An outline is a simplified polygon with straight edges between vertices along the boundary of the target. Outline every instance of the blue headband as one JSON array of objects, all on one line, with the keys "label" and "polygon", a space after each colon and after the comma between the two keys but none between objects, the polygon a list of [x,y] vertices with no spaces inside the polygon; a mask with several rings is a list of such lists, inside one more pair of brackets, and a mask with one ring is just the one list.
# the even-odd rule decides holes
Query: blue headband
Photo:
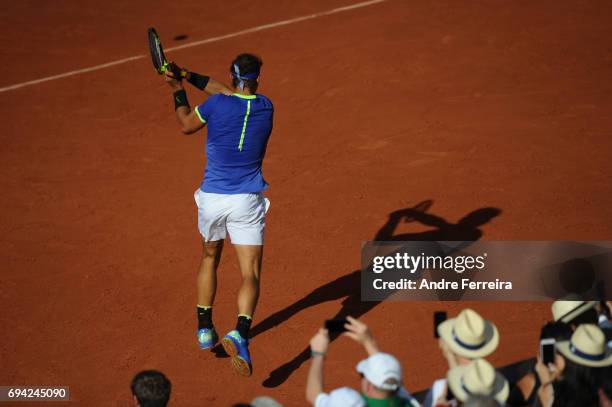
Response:
[{"label": "blue headband", "polygon": [[257,79],[259,75],[259,69],[258,69],[254,72],[244,74],[240,74],[240,70],[237,64],[233,64],[233,67],[234,71],[232,74],[235,78],[239,79],[239,87],[242,91],[244,88],[244,80],[250,80]]}]

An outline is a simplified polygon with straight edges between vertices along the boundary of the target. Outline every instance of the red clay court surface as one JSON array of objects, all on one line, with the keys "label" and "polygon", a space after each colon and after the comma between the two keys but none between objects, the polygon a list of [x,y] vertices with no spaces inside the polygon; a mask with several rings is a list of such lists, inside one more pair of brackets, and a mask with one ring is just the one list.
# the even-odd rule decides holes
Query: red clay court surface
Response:
[{"label": "red clay court surface", "polygon": [[[230,60],[240,51],[255,51],[264,58],[261,91],[274,101],[277,114],[264,172],[272,187],[262,292],[256,323],[325,285],[358,269],[361,243],[374,237],[392,212],[431,199],[429,212],[452,222],[481,207],[497,207],[503,212],[481,227],[483,240],[609,239],[612,222],[612,83],[609,79],[612,66],[612,3],[603,1],[461,1],[389,1],[174,52],[168,55],[185,66],[225,80]],[[226,405],[267,394],[288,405],[303,405],[307,363],[274,387],[263,386],[270,373],[299,354],[318,327],[342,307],[341,291],[315,292],[307,306],[259,334],[252,343],[255,371],[248,380],[232,373],[228,360],[198,350],[195,338],[195,272],[201,255],[193,195],[204,169],[204,136],[181,136],[173,114],[169,87],[154,73],[148,57],[117,66],[0,93],[2,111],[0,255],[2,259],[0,385],[67,385],[78,405],[130,405],[129,383],[134,373],[147,367],[165,371],[173,382],[173,405]],[[19,1],[4,4],[0,18],[2,87],[147,53],[145,29],[153,24],[169,47],[352,4],[348,1],[235,2],[167,2]],[[420,391],[443,374],[445,364],[431,335],[431,312],[442,307],[452,315],[467,304],[390,302],[371,307],[362,317],[372,328],[384,349],[396,354],[404,365],[407,388]],[[550,317],[548,303],[470,303],[501,329],[501,345],[490,361],[498,366],[536,354],[539,326]],[[226,250],[221,266],[215,320],[220,331],[230,330],[235,321],[235,295],[240,279],[233,250]],[[342,337],[332,345],[326,367],[327,388],[359,384],[353,367],[363,355],[357,345]],[[393,234],[424,232],[432,228],[414,222],[402,224]],[[204,99],[194,89],[188,89],[192,105]],[[189,37],[181,42],[171,40],[180,33]]]}]

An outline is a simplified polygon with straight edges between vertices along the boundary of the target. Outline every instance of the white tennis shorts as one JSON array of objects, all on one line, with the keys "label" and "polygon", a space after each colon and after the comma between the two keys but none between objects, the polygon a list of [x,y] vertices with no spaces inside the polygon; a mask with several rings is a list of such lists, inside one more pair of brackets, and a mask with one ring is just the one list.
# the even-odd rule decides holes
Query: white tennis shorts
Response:
[{"label": "white tennis shorts", "polygon": [[228,231],[232,243],[246,245],[263,245],[265,225],[265,216],[271,202],[260,193],[232,194],[220,194],[204,192],[199,188],[193,193],[198,210],[198,226],[200,233],[206,242],[224,240]]}]

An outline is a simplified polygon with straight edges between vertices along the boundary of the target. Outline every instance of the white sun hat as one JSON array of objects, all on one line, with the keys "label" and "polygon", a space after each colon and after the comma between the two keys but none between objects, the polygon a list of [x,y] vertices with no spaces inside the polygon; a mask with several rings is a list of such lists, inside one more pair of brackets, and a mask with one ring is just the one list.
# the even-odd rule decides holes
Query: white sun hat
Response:
[{"label": "white sun hat", "polygon": [[554,301],[551,308],[554,320],[562,322],[567,323],[583,313],[588,310],[595,307],[598,301],[562,300]]},{"label": "white sun hat", "polygon": [[315,401],[315,407],[365,407],[366,405],[364,400],[360,394],[354,389],[347,387],[342,387],[332,391],[328,394],[322,393],[318,395]]},{"label": "white sun hat", "polygon": [[612,365],[612,351],[606,342],[605,335],[601,329],[597,325],[591,324],[583,324],[578,326],[569,341],[565,341],[557,342],[556,347],[563,356],[580,365],[592,367],[603,367]]},{"label": "white sun hat", "polygon": [[451,351],[461,356],[472,359],[486,357],[495,351],[499,343],[499,334],[494,324],[483,319],[478,313],[468,308],[461,311],[456,318],[446,320],[439,325],[437,329],[439,336],[449,347]]},{"label": "white sun hat", "polygon": [[479,395],[494,397],[499,403],[503,405],[507,399],[509,394],[509,386],[507,380],[498,372],[484,359],[477,359],[466,365],[461,365],[449,370],[447,374],[448,385],[457,400],[466,401],[472,396]]},{"label": "white sun hat", "polygon": [[358,363],[356,369],[359,373],[363,374],[366,379],[375,386],[382,389],[392,391],[398,389],[402,381],[402,370],[399,361],[393,356],[386,353],[378,352],[365,359]]}]

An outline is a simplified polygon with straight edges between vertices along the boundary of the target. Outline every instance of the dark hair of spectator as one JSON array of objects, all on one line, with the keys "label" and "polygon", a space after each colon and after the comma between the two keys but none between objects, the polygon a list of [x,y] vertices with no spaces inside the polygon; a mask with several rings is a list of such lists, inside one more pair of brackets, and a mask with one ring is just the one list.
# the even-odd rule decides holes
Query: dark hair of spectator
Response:
[{"label": "dark hair of spectator", "polygon": [[561,380],[553,383],[554,398],[553,407],[596,407],[599,405],[597,392],[590,389],[578,386],[574,383],[569,382],[566,380]]},{"label": "dark hair of spectator", "polygon": [[602,389],[605,394],[608,398],[612,399],[612,366],[608,366],[603,368],[599,368],[595,371],[598,376],[598,382],[597,386]]},{"label": "dark hair of spectator", "polygon": [[549,322],[544,325],[541,330],[540,339],[549,338],[553,338],[557,341],[563,341],[570,340],[573,332],[571,328],[568,324],[558,321],[556,322]]},{"label": "dark hair of spectator", "polygon": [[592,309],[587,310],[576,317],[567,323],[577,326],[583,324],[598,324],[598,314],[595,308],[590,308]]},{"label": "dark hair of spectator", "polygon": [[559,389],[555,388],[555,400],[565,398],[570,399],[575,403],[567,405],[576,406],[584,406],[597,405],[598,396],[597,395],[598,389],[603,387],[604,382],[606,379],[606,375],[610,373],[609,367],[591,367],[580,365],[566,358],[565,367],[562,374],[562,379],[556,385]]},{"label": "dark hair of spectator", "polygon": [[137,399],[141,407],[165,407],[170,399],[171,387],[171,383],[167,377],[161,372],[154,370],[146,370],[138,373],[133,379],[131,383],[131,389],[132,393]]},{"label": "dark hair of spectator", "polygon": [[[240,80],[234,76],[234,63],[238,66],[241,75],[258,72],[263,64],[262,59],[255,55],[247,53],[244,53],[237,56],[230,66],[230,73],[232,73],[232,85],[234,88],[238,87]],[[255,94],[258,87],[258,83],[257,79],[246,79],[248,80],[243,80],[245,87],[249,89],[250,93]]]}]

